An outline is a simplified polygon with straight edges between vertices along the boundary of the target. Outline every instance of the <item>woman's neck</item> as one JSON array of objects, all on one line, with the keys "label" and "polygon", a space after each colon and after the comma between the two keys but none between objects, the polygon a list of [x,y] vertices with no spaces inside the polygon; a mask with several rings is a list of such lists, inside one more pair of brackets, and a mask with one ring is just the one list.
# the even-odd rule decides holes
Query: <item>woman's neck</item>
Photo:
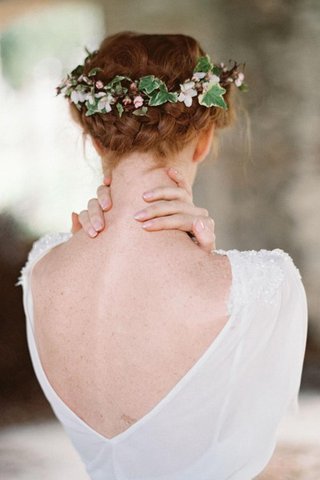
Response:
[{"label": "woman's neck", "polygon": [[[112,172],[112,178],[110,187],[112,203],[112,207],[105,215],[108,222],[116,222],[120,219],[132,219],[132,222],[138,222],[132,218],[135,213],[153,203],[145,201],[142,196],[144,192],[160,186],[177,187],[175,181],[170,178],[166,172],[166,168],[156,168],[149,170],[153,160],[151,154],[145,153],[134,152],[122,159]],[[192,185],[196,172],[196,162],[192,162],[192,157],[187,157],[181,158],[181,156],[168,165],[178,169],[188,183]]]}]

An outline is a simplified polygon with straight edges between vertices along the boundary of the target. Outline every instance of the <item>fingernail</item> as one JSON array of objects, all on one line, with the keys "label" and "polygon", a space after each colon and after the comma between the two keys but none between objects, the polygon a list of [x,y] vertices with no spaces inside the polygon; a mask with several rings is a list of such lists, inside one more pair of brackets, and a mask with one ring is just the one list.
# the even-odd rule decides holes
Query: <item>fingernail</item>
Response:
[{"label": "fingernail", "polygon": [[203,221],[201,219],[197,219],[199,220],[196,220],[195,225],[195,227],[199,232],[204,230],[205,227]]},{"label": "fingernail", "polygon": [[88,232],[91,237],[95,237],[97,234],[97,233],[91,226],[88,230]]},{"label": "fingernail", "polygon": [[94,227],[96,230],[100,230],[102,228],[102,224],[99,222],[94,222]]},{"label": "fingernail", "polygon": [[147,228],[152,226],[154,223],[151,219],[150,221],[144,222],[142,225],[143,228]]},{"label": "fingernail", "polygon": [[103,200],[102,199],[101,204],[104,209],[108,207],[109,203],[108,200]]},{"label": "fingernail", "polygon": [[147,214],[145,211],[140,211],[138,212],[134,215],[135,220],[136,219],[140,219],[139,220],[146,218],[147,218],[148,215]]},{"label": "fingernail", "polygon": [[179,175],[179,173],[175,168],[171,167],[170,166],[171,171],[177,175]]},{"label": "fingernail", "polygon": [[146,192],[143,194],[143,198],[147,198],[148,199],[152,198],[154,195],[154,193],[152,192]]}]

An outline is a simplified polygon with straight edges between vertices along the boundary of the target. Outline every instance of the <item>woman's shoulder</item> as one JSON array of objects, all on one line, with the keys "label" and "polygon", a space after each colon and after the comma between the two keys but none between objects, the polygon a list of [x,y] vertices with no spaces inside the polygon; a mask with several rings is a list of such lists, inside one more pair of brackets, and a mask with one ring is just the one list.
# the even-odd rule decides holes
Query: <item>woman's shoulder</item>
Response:
[{"label": "woman's shoulder", "polygon": [[26,261],[20,272],[20,274],[15,286],[21,285],[23,282],[23,277],[29,267],[32,265],[50,250],[56,246],[65,242],[69,240],[73,235],[69,232],[50,232],[43,235],[33,242]]}]

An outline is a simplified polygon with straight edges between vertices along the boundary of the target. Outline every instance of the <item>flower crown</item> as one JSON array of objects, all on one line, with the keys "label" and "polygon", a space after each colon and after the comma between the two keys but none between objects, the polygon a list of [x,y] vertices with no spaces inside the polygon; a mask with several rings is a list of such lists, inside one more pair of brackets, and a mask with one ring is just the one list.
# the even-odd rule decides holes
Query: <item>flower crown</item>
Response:
[{"label": "flower crown", "polygon": [[[239,66],[235,61],[233,66],[228,69],[224,63],[213,64],[208,54],[199,57],[191,76],[182,83],[178,91],[169,91],[164,81],[152,75],[147,75],[133,80],[127,76],[116,75],[108,84],[94,78],[98,72],[103,70],[98,67],[91,69],[87,75],[84,74],[84,65],[79,65],[56,87],[57,95],[64,91],[64,97],[69,97],[79,110],[81,110],[81,103],[85,105],[87,110],[85,115],[89,116],[98,113],[106,114],[116,108],[120,118],[124,112],[130,112],[134,115],[146,115],[149,106],[157,106],[168,102],[172,103],[183,102],[189,108],[192,104],[192,98],[197,96],[199,104],[208,107],[218,107],[226,110],[228,106],[223,97],[226,92],[225,87],[232,83],[242,91],[247,91],[249,87],[243,82],[244,74],[239,70]],[[85,47],[87,54],[84,63],[96,54],[98,50],[91,52]]]}]

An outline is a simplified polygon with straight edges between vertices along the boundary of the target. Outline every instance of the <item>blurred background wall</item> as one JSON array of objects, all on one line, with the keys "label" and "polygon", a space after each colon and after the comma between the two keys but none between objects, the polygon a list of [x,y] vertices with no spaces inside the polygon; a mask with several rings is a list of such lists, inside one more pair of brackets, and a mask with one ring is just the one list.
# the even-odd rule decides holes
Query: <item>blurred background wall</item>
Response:
[{"label": "blurred background wall", "polygon": [[309,334],[301,389],[316,391],[320,388],[319,360],[320,356],[320,307],[319,302],[320,244],[319,240],[320,182],[320,90],[318,86],[320,67],[318,48],[320,40],[320,3],[316,0],[162,0],[22,1],[0,1],[0,294],[1,298],[0,321],[1,340],[0,347],[0,426],[53,416],[35,379],[27,350],[20,288],[13,287],[34,239],[48,231],[69,231],[71,224],[71,211],[81,211],[102,180],[99,161],[90,143],[84,156],[81,131],[71,122],[64,97],[55,95],[55,88],[69,70],[85,59],[84,45],[93,50],[105,35],[126,29],[150,33],[185,33],[196,37],[215,61],[235,60],[246,63],[245,71],[249,92],[238,97],[238,123],[220,134],[218,155],[207,159],[200,167],[194,188],[194,204],[208,208],[216,223],[217,248],[249,250],[281,248],[289,253],[300,270],[307,294],[309,311]]}]

